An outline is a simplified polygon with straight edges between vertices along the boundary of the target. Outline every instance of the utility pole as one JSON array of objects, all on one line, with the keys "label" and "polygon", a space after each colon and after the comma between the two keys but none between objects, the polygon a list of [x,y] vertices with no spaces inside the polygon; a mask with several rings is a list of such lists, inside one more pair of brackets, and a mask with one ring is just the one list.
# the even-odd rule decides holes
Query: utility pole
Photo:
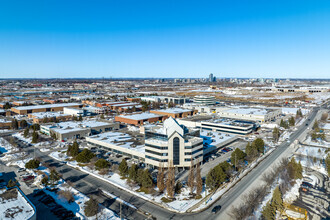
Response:
[{"label": "utility pole", "polygon": [[[120,203],[120,220],[122,220],[122,203],[123,202],[119,201]],[[120,196],[119,195],[119,199],[120,201]]]}]

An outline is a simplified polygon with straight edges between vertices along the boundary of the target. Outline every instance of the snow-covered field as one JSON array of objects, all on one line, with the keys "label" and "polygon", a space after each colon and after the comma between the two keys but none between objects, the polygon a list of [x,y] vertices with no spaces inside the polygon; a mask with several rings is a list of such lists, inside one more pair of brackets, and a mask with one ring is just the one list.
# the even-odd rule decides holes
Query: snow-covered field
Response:
[{"label": "snow-covered field", "polygon": [[[98,174],[98,171],[92,170],[86,166],[81,168],[76,161],[72,161],[67,163],[70,166],[78,168],[83,171],[112,184],[137,196],[145,200],[155,202],[164,206],[174,211],[181,212],[186,212],[189,208],[193,206],[197,203],[203,199],[189,199],[189,192],[187,188],[183,188],[180,194],[175,196],[175,200],[173,202],[165,203],[161,202],[162,197],[166,197],[166,195],[153,196],[153,195],[142,192],[136,192],[139,188],[138,186],[132,187],[128,185],[125,179],[121,179],[121,177],[119,174],[110,172],[109,175],[102,175]],[[202,196],[206,195],[202,191]]]},{"label": "snow-covered field", "polygon": [[31,143],[32,141],[32,137],[26,138],[24,137],[22,133],[16,133],[11,136],[13,136],[19,139],[28,143]]},{"label": "snow-covered field", "polygon": [[13,151],[13,147],[12,146],[8,141],[3,138],[0,138],[0,152],[3,153],[9,153]]},{"label": "snow-covered field", "polygon": [[330,148],[330,142],[325,141],[321,140],[314,140],[316,141],[311,140],[311,139],[310,135],[304,142],[305,144],[310,145],[320,146]]},{"label": "snow-covered field", "polygon": [[63,181],[62,180],[59,184],[58,188],[61,190],[67,190],[73,193],[74,197],[74,202],[69,203],[54,192],[52,192],[48,190],[44,190],[46,194],[50,195],[51,196],[55,199],[56,203],[60,204],[68,210],[71,210],[76,216],[81,217],[84,219],[94,220],[95,219],[102,219],[111,220],[120,219],[114,212],[104,207],[103,206],[100,212],[97,216],[90,217],[86,217],[84,211],[85,201],[86,203],[89,199],[87,196],[81,193],[77,190],[69,186]]},{"label": "snow-covered field", "polygon": [[298,154],[306,156],[315,157],[319,159],[325,158],[326,154],[325,153],[325,148],[311,147],[305,146],[301,146],[301,148],[300,146],[296,152],[296,154]]}]

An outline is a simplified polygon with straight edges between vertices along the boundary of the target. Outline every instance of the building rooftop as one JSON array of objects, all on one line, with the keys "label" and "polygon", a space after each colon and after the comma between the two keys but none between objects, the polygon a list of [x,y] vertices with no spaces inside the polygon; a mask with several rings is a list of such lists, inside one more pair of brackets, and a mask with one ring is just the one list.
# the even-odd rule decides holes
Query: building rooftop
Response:
[{"label": "building rooftop", "polygon": [[62,103],[58,104],[54,104],[42,105],[28,106],[12,107],[18,110],[24,110],[37,109],[48,108],[63,107],[67,107],[80,105],[82,104],[76,103]]},{"label": "building rooftop", "polygon": [[78,121],[80,122],[70,121],[57,123],[56,125],[49,125],[48,127],[52,128],[55,131],[62,134],[74,131],[84,130],[90,128],[95,128],[101,126],[105,126],[109,125],[109,123],[92,120],[90,121]]},{"label": "building rooftop", "polygon": [[263,116],[270,112],[268,111],[274,111],[272,110],[265,109],[259,108],[261,109],[257,108],[231,108],[233,109],[228,109],[223,111],[226,112],[236,114],[254,115],[258,115]]},{"label": "building rooftop", "polygon": [[24,195],[17,188],[14,188],[10,189],[0,189],[0,219],[11,219],[22,220],[29,219],[35,214],[35,210],[33,206],[28,201]]},{"label": "building rooftop", "polygon": [[92,139],[100,141],[120,147],[136,151],[141,153],[145,153],[144,140],[142,136],[140,137],[131,134],[119,132],[105,132],[107,133],[103,133],[96,135],[88,137],[90,139]]},{"label": "building rooftop", "polygon": [[187,112],[191,112],[192,110],[187,109],[175,108],[170,108],[168,109],[163,109],[153,110],[159,112],[160,112],[173,114],[174,112],[174,114]]},{"label": "building rooftop", "polygon": [[123,115],[119,115],[118,117],[134,120],[144,120],[152,118],[159,118],[160,116],[156,114],[150,113],[142,113],[140,114]]},{"label": "building rooftop", "polygon": [[235,137],[236,135],[224,133],[219,132],[215,132],[207,130],[203,130],[203,128],[200,133],[200,136],[204,138],[204,142],[206,142],[210,148],[210,146],[216,146],[223,142]]},{"label": "building rooftop", "polygon": [[42,119],[43,118],[47,118],[45,117],[50,118],[55,117],[66,116],[70,116],[69,114],[65,114],[60,112],[37,112],[39,113],[34,113],[28,114],[34,116],[36,118]]}]

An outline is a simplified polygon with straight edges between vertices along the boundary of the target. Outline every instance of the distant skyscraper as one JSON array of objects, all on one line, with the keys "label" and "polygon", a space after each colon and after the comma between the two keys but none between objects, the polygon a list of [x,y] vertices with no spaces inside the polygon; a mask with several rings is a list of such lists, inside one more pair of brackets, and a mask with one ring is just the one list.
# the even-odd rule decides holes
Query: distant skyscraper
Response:
[{"label": "distant skyscraper", "polygon": [[216,77],[214,77],[212,73],[210,73],[209,78],[209,82],[215,82],[216,81]]}]

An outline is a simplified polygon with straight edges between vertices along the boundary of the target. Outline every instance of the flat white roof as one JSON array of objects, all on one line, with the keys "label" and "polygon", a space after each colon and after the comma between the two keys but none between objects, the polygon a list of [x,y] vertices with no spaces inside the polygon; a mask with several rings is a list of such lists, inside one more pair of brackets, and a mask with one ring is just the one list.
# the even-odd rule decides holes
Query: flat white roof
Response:
[{"label": "flat white roof", "polygon": [[269,112],[265,109],[251,108],[235,108],[231,109],[224,110],[224,112],[226,112],[235,114],[250,115],[259,115],[263,116],[267,114]]},{"label": "flat white roof", "polygon": [[49,118],[54,117],[67,116],[71,116],[68,114],[66,114],[58,112],[40,112],[36,113],[31,113],[30,115],[36,116],[35,117],[40,119],[41,118],[45,118],[45,117]]},{"label": "flat white roof", "polygon": [[136,151],[140,153],[145,153],[145,149],[144,145],[139,145],[133,146],[134,144],[134,138],[128,134],[127,133],[117,132],[105,132],[107,133],[103,133],[96,135],[88,137],[88,139],[92,139],[106,143],[117,146],[118,147],[125,148],[131,150]]},{"label": "flat white roof", "polygon": [[183,109],[179,108],[171,108],[167,109],[162,109],[154,110],[154,111],[166,113],[173,113],[177,114],[178,113],[191,112],[192,110]]},{"label": "flat white roof", "polygon": [[126,103],[118,104],[111,105],[117,107],[123,106],[127,106],[132,105],[130,106],[137,105],[141,105],[138,103],[128,103],[130,102]]},{"label": "flat white roof", "polygon": [[56,127],[51,127],[51,129],[57,132],[62,134],[67,133],[74,131],[84,130],[89,128],[93,129],[93,128],[101,126],[106,126],[111,124],[109,123],[107,123],[93,120],[91,121],[82,121],[76,122],[70,121],[58,123],[57,122]]},{"label": "flat white roof", "polygon": [[[6,200],[0,197],[0,219],[9,219],[26,220],[31,218],[35,213],[35,211],[31,204],[28,202],[18,189],[14,188],[18,193],[17,194],[17,198],[14,198]],[[6,217],[6,213],[11,213],[15,212],[16,210],[16,212],[13,217],[14,218],[10,218]],[[3,189],[1,191],[0,189],[0,194],[4,193],[7,190]],[[21,211],[18,211],[18,206]]]},{"label": "flat white roof", "polygon": [[14,109],[21,110],[28,110],[35,109],[48,108],[63,107],[67,107],[81,105],[83,104],[75,103],[61,103],[59,104],[55,104],[41,105],[31,106],[27,106],[13,107]]},{"label": "flat white roof", "polygon": [[[217,132],[206,130],[201,130],[200,134],[201,138],[203,136],[212,138],[210,139],[215,141],[209,143],[209,146],[214,146],[219,145],[219,144],[237,136],[237,135],[223,133],[221,132]],[[211,135],[208,135],[209,134]]]},{"label": "flat white roof", "polygon": [[156,114],[150,113],[143,113],[139,114],[125,115],[121,115],[117,117],[119,117],[133,120],[144,120],[152,118],[159,118],[160,116]]}]

